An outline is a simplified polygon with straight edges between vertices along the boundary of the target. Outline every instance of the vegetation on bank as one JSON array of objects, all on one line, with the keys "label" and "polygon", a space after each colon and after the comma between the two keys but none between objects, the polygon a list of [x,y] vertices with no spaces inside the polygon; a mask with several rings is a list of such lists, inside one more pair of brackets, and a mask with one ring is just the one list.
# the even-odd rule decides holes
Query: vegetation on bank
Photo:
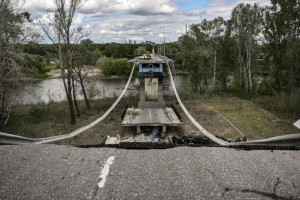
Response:
[{"label": "vegetation on bank", "polygon": [[[179,37],[177,41],[165,44],[165,53],[174,59],[176,68],[183,72],[190,74],[189,95],[219,96],[234,96],[246,100],[250,100],[262,106],[275,113],[279,113],[292,119],[299,119],[300,107],[299,95],[300,81],[300,51],[299,27],[300,16],[299,12],[300,2],[287,0],[277,1],[272,0],[269,6],[261,6],[257,4],[239,4],[232,9],[230,18],[226,20],[220,17],[210,20],[204,19],[198,23],[190,25],[185,34]],[[66,22],[73,21],[74,14],[79,7],[80,1],[75,1],[72,9],[65,5],[66,1],[55,1],[56,5],[55,15],[57,19],[48,24],[40,24],[40,27],[54,44],[40,44],[33,42],[24,43],[24,31],[32,21],[30,19],[30,13],[20,13],[13,3],[8,0],[4,0],[3,5],[0,9],[0,14],[3,18],[1,37],[0,60],[2,72],[0,78],[0,127],[4,126],[9,120],[13,100],[10,94],[13,92],[18,93],[22,85],[21,78],[25,76],[37,78],[47,78],[47,72],[55,67],[52,63],[60,63],[59,68],[66,73],[62,77],[68,102],[71,123],[76,124],[75,115],[80,115],[80,110],[76,99],[77,93],[82,93],[85,99],[86,107],[90,109],[89,101],[84,82],[88,72],[83,68],[87,65],[101,68],[105,76],[125,76],[129,74],[131,67],[127,62],[126,58],[134,54],[150,53],[153,47],[158,54],[162,54],[162,44],[156,44],[150,41],[146,41],[138,44],[134,41],[130,41],[126,44],[111,43],[97,44],[85,37],[85,30],[78,28]],[[70,34],[73,30],[74,34],[68,35],[62,34],[59,27],[64,27],[66,33]],[[70,11],[69,20],[62,20],[57,17],[64,17]],[[62,21],[68,24],[60,25],[58,21]],[[80,37],[84,40],[75,40]],[[54,40],[61,37],[60,41]]]},{"label": "vegetation on bank", "polygon": [[49,77],[48,74],[51,70],[53,70],[57,69],[57,65],[55,64],[50,64],[50,61],[48,60],[43,61],[42,57],[38,55],[33,55],[25,54],[24,57],[26,68],[29,69],[25,74],[25,76],[32,78],[44,79]]},{"label": "vegetation on bank", "polygon": [[[243,136],[237,131],[218,114],[215,111],[219,112],[235,126],[242,133],[250,140],[267,138],[281,135],[297,133],[297,129],[292,125],[292,120],[282,117],[284,116],[278,117],[279,113],[269,112],[249,100],[245,100],[234,97],[214,96],[216,97],[203,97],[199,99],[184,101],[185,105],[191,113],[204,128],[215,135],[223,136],[228,139],[229,138],[234,141],[234,139],[238,137],[242,138]],[[198,129],[195,129],[192,124],[191,126],[195,131]]]},{"label": "vegetation on bank", "polygon": [[[196,100],[204,97],[206,99],[218,97],[223,98],[230,98],[234,97],[238,98],[242,100],[247,100],[252,102],[258,106],[274,114],[275,116],[289,120],[293,122],[300,118],[300,91],[298,88],[297,92],[293,93],[280,92],[279,94],[273,95],[272,94],[268,95],[261,94],[255,91],[255,95],[250,99],[244,93],[240,93],[240,91],[234,86],[229,87],[226,93],[211,91],[208,90],[204,93],[195,93],[190,85],[191,84],[185,84],[180,87],[179,90],[180,95],[183,100]],[[271,89],[267,90],[271,93]]]},{"label": "vegetation on bank", "polygon": [[[41,103],[29,105],[18,105],[13,108],[11,112],[11,118],[4,128],[0,130],[4,132],[15,134],[27,137],[32,137],[36,138],[43,137],[47,137],[69,133],[90,123],[98,118],[112,105],[116,98],[108,98],[104,99],[91,100],[91,105],[94,109],[87,109],[84,100],[78,101],[78,105],[81,109],[81,113],[80,117],[76,116],[77,121],[76,125],[70,125],[68,106],[65,101],[59,102]],[[120,128],[121,118],[121,114],[124,109],[126,104],[134,105],[137,104],[137,99],[133,97],[125,97],[116,107],[106,119],[94,128],[88,131],[94,134],[107,134],[116,135],[115,130]]]},{"label": "vegetation on bank", "polygon": [[103,74],[107,76],[111,76],[115,75],[120,76],[129,76],[132,67],[130,63],[128,63],[128,59],[124,58],[123,59],[119,58],[121,59],[109,59],[105,60],[101,68]]},{"label": "vegetation on bank", "polygon": [[[216,135],[225,136],[223,137],[234,139],[241,136],[222,118],[212,110],[204,106],[207,105],[218,111],[234,124],[240,131],[246,135],[248,139],[252,139],[265,138],[279,135],[295,133],[296,131],[293,127],[289,119],[278,117],[256,105],[248,100],[242,100],[235,97],[218,96],[190,98],[191,96],[180,95],[185,97],[184,103],[192,114],[207,130]],[[82,111],[80,117],[76,117],[76,126],[69,124],[68,109],[66,102],[51,102],[47,104],[43,103],[32,105],[20,105],[12,108],[11,119],[2,131],[27,137],[46,137],[69,133],[77,129],[90,123],[101,116],[112,104],[116,98],[105,98],[91,101],[92,110],[85,109],[84,101],[77,101]],[[127,132],[133,134],[136,130],[121,127],[121,115],[126,104],[137,107],[138,98],[134,96],[129,96],[122,99],[115,109],[105,120],[81,135],[75,138],[73,144],[90,144],[97,141],[91,141],[97,138],[107,135],[115,136],[118,134],[122,136]],[[199,132],[187,118],[178,106],[177,107],[183,118],[183,125],[175,130],[176,133],[181,133],[186,134],[193,133],[200,134]],[[175,97],[171,96],[165,97],[167,104],[171,103],[175,104]]]}]

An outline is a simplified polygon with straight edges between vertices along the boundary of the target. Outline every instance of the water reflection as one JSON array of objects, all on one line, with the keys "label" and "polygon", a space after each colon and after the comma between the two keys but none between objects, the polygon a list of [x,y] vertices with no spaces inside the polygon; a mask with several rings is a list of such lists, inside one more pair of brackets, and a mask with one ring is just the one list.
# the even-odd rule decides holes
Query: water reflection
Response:
[{"label": "water reflection", "polygon": [[[25,91],[27,91],[25,95],[20,98],[20,103],[25,104],[33,104],[41,102],[47,103],[51,100],[56,102],[66,100],[66,98],[63,83],[61,79],[57,78],[58,79],[48,79],[40,81],[28,83],[24,84]],[[86,77],[85,83],[87,88],[87,92],[90,98],[96,99],[117,96],[121,93],[128,79],[100,79],[97,77]],[[138,95],[139,81],[137,77],[134,77],[125,95]],[[163,86],[164,90],[164,94],[173,94],[169,78],[165,78]],[[188,77],[185,75],[178,75],[176,78],[177,86],[182,85],[188,81]],[[82,96],[81,91],[77,91],[77,99],[83,99],[83,94]]]}]

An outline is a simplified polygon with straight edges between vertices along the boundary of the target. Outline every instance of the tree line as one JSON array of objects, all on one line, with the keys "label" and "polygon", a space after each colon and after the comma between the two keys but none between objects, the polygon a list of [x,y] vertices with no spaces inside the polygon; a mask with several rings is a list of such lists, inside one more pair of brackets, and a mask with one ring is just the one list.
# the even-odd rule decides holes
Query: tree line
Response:
[{"label": "tree line", "polygon": [[[176,41],[166,44],[166,53],[174,58],[176,66],[183,70],[189,71],[193,91],[201,93],[207,91],[222,92],[235,91],[240,94],[250,98],[256,93],[275,95],[281,92],[297,93],[300,85],[300,42],[299,38],[300,20],[300,0],[271,0],[271,5],[262,7],[257,4],[239,4],[232,10],[230,18],[226,20],[220,17],[209,20],[205,19],[196,24],[189,25],[189,30]],[[80,92],[84,95],[87,109],[91,107],[87,96],[84,81],[88,71],[84,71],[84,65],[89,65],[102,67],[107,75],[120,75],[128,73],[129,67],[120,69],[120,65],[125,65],[126,61],[121,58],[126,58],[130,55],[138,55],[151,52],[153,47],[157,53],[162,54],[162,45],[148,41],[138,44],[124,44],[114,43],[98,44],[87,38],[90,33],[78,25],[73,24],[74,16],[82,1],[78,0],[54,0],[56,7],[53,17],[46,23],[40,22],[38,25],[43,32],[50,44],[40,44],[32,42],[23,43],[27,36],[25,23],[31,23],[29,12],[17,12],[17,5],[8,0],[0,0],[0,63],[1,67],[0,80],[0,126],[6,125],[14,99],[10,94],[19,92],[20,78],[34,67],[41,73],[48,69],[42,63],[55,59],[57,67],[60,69],[70,112],[70,122],[75,125],[75,115],[81,116],[75,96]]]},{"label": "tree line", "polygon": [[[253,93],[270,91],[275,95],[279,92],[284,91],[290,93],[295,93],[300,84],[300,42],[299,38],[300,32],[300,0],[271,0],[271,5],[262,7],[257,4],[239,4],[233,8],[230,18],[226,20],[220,17],[209,20],[204,19],[200,23],[190,25],[188,32],[178,39],[179,53],[180,61],[190,73],[194,91],[203,92],[209,89],[212,90],[226,92],[229,88],[234,88],[248,97],[252,97]],[[270,88],[268,90],[261,88]],[[229,79],[233,76],[233,80]]]},{"label": "tree line", "polygon": [[[87,108],[90,109],[91,107],[86,91],[84,80],[88,73],[88,70],[84,70],[84,65],[101,66],[104,64],[104,72],[108,75],[123,75],[128,73],[128,63],[123,59],[112,60],[112,58],[123,58],[133,54],[141,54],[152,51],[153,45],[150,41],[140,44],[120,44],[116,43],[102,44],[96,44],[87,37],[91,34],[80,26],[73,23],[74,17],[77,10],[81,4],[81,0],[70,0],[67,2],[64,0],[53,0],[56,8],[53,13],[48,13],[48,22],[39,21],[37,25],[43,34],[45,39],[51,44],[41,44],[31,41],[28,42],[26,32],[30,32],[28,24],[32,23],[29,12],[19,12],[18,9],[23,5],[19,5],[19,1],[0,0],[0,35],[1,39],[0,54],[0,62],[1,66],[0,75],[0,127],[3,127],[7,123],[13,103],[17,102],[14,98],[15,94],[19,93],[22,83],[21,78],[36,71],[38,73],[43,74],[50,70],[45,66],[51,62],[55,62],[56,66],[60,69],[64,88],[68,103],[70,123],[75,125],[76,121],[76,115],[80,117],[80,112],[76,98],[79,93],[83,94],[85,102]],[[120,65],[126,64],[125,68]],[[105,64],[101,61],[107,61]]]}]

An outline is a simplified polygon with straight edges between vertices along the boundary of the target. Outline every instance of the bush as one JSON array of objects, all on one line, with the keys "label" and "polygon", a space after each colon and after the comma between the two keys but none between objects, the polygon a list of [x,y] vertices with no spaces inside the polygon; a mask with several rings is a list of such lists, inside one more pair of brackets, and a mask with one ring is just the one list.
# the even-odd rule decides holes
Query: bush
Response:
[{"label": "bush", "polygon": [[261,95],[270,95],[268,96],[276,95],[276,93],[274,89],[275,88],[276,88],[275,82],[271,80],[265,79],[264,79],[259,83],[254,84],[255,88],[255,93]]},{"label": "bush", "polygon": [[131,71],[131,67],[126,58],[123,58],[119,59],[113,59],[107,60],[103,63],[102,68],[102,73],[107,76],[117,75],[118,76],[127,76],[129,75]]},{"label": "bush", "polygon": [[101,69],[103,65],[104,62],[109,59],[109,58],[105,56],[101,56],[97,61],[96,63],[97,67]]},{"label": "bush", "polygon": [[26,68],[33,69],[35,73],[35,77],[42,78],[47,77],[46,73],[50,71],[52,66],[51,65],[47,65],[47,62],[43,62],[41,57],[39,56],[25,54],[24,57],[25,62],[26,64]]},{"label": "bush", "polygon": [[300,96],[300,89],[298,88],[295,92],[290,94],[284,92],[280,93],[276,96],[269,96],[263,95],[257,96],[252,100],[256,103],[260,105],[266,109],[270,111],[276,112],[282,114],[280,115],[285,115],[289,118],[294,119],[294,120],[299,119],[300,115],[300,100],[299,102]]}]

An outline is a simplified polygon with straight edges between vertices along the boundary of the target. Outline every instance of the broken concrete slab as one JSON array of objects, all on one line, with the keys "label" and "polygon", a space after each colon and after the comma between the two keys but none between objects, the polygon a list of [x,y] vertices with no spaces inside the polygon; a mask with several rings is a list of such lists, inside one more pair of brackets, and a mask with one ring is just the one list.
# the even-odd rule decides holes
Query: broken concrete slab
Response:
[{"label": "broken concrete slab", "polygon": [[113,137],[107,136],[107,138],[105,142],[106,146],[107,145],[119,144],[121,139],[119,135],[116,136],[118,137]]}]

